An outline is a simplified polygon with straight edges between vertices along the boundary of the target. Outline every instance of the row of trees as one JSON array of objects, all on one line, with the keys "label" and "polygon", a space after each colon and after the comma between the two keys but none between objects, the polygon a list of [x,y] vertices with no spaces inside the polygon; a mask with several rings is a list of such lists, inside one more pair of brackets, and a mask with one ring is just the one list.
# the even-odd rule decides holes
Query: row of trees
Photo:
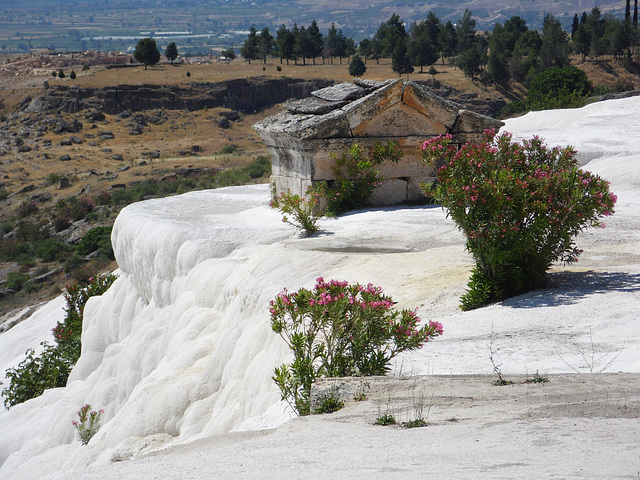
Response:
[{"label": "row of trees", "polygon": [[242,56],[249,61],[260,58],[265,63],[268,56],[278,56],[282,62],[312,59],[313,63],[319,57],[332,63],[334,58],[345,59],[357,53],[364,61],[391,58],[393,70],[400,75],[412,73],[417,66],[421,70],[438,62],[447,60],[461,69],[468,76],[485,82],[505,86],[513,79],[528,84],[539,73],[552,66],[562,67],[569,64],[569,56],[574,52],[597,59],[605,54],[619,58],[630,53],[635,44],[637,28],[637,0],[634,0],[634,11],[631,17],[630,0],[627,0],[626,19],[621,21],[610,15],[602,15],[598,7],[580,17],[575,15],[570,36],[564,31],[558,19],[551,15],[546,15],[541,31],[530,30],[522,18],[513,16],[503,24],[496,23],[492,32],[478,33],[471,11],[467,10],[455,25],[450,21],[444,23],[431,11],[423,21],[412,23],[407,30],[401,18],[394,13],[387,22],[382,23],[372,39],[364,38],[358,46],[333,25],[324,37],[314,20],[308,28],[295,26],[290,30],[282,24],[274,38],[266,26],[259,34],[253,26],[241,50]]},{"label": "row of trees", "polygon": [[332,64],[335,57],[339,58],[341,64],[343,59],[349,57],[355,53],[355,41],[346,37],[333,23],[326,36],[321,33],[315,20],[307,27],[298,27],[296,23],[290,31],[284,24],[278,29],[275,39],[266,26],[258,33],[254,26],[251,27],[248,37],[241,48],[241,55],[248,61],[260,59],[265,63],[268,56],[274,55],[279,57],[282,64],[284,60],[288,65],[290,60],[297,63],[300,58],[305,65],[308,58],[315,64],[315,58],[322,57],[323,63],[327,58]]}]

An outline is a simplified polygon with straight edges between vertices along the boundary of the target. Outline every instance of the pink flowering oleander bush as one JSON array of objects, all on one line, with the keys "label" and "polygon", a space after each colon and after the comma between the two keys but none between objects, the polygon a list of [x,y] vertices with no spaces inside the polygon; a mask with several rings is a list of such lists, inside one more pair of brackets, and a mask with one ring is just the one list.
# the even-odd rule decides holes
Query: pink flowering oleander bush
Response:
[{"label": "pink flowering oleander bush", "polygon": [[90,440],[98,431],[100,427],[100,422],[101,418],[104,413],[104,410],[95,411],[91,411],[91,405],[85,404],[77,413],[78,417],[78,421],[72,421],[72,424],[76,429],[79,435],[82,445],[87,445]]},{"label": "pink flowering oleander bush", "polygon": [[482,142],[463,145],[459,150],[454,146],[450,135],[437,137],[423,143],[423,160],[437,166],[435,185],[423,185],[424,192],[439,201],[467,238],[466,247],[473,256],[475,263],[467,291],[461,299],[462,310],[468,310],[544,286],[547,271],[554,262],[559,260],[569,264],[577,261],[581,252],[573,243],[577,234],[588,227],[605,227],[600,218],[613,214],[617,197],[609,191],[609,182],[578,167],[573,148],[548,148],[538,136],[518,143],[507,133],[496,137],[494,131],[487,131]]},{"label": "pink flowering oleander bush", "polygon": [[319,277],[313,290],[301,289],[295,292],[282,291],[270,304],[272,329],[284,339],[294,354],[294,362],[277,367],[273,379],[280,389],[283,400],[287,400],[300,415],[310,414],[310,390],[315,378],[323,376],[332,377],[359,375],[383,375],[388,372],[390,361],[401,352],[415,350],[431,339],[442,334],[442,325],[432,321],[420,327],[420,319],[414,310],[395,310],[393,300],[384,294],[381,289],[370,284],[366,286],[333,280],[326,282]]}]

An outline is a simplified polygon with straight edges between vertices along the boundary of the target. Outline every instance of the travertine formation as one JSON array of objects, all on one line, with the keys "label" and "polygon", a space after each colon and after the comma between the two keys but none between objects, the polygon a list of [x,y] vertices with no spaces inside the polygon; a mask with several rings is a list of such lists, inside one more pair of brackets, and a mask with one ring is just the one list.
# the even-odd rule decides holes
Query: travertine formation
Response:
[{"label": "travertine formation", "polygon": [[320,181],[333,182],[331,152],[340,154],[356,142],[369,151],[377,142],[397,141],[404,153],[403,159],[397,164],[382,165],[380,169],[386,180],[375,192],[371,203],[377,205],[390,205],[421,198],[420,183],[434,180],[434,171],[421,161],[420,148],[425,139],[450,133],[457,144],[479,139],[485,129],[501,127],[502,122],[464,109],[459,105],[437,96],[428,88],[413,82],[356,80],[352,83],[344,83],[314,91],[309,98],[288,102],[285,111],[253,125],[272,154],[273,178],[277,194],[288,190],[303,196],[310,184]]}]

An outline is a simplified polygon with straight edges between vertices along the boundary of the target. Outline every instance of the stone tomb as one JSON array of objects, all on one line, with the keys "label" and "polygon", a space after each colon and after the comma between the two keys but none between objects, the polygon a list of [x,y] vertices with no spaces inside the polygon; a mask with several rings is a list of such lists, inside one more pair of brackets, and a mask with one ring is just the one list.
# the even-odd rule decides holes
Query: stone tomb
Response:
[{"label": "stone tomb", "polygon": [[276,194],[287,191],[303,196],[313,182],[326,181],[330,186],[333,179],[330,152],[340,155],[355,143],[360,144],[368,154],[376,142],[397,141],[405,156],[398,164],[383,164],[378,167],[385,179],[383,185],[375,190],[371,200],[372,205],[394,205],[404,201],[424,198],[418,184],[433,181],[435,177],[433,170],[421,160],[421,145],[425,140],[438,135],[452,134],[454,143],[460,144],[479,140],[486,129],[499,129],[503,122],[464,109],[459,105],[437,96],[428,88],[412,81],[390,80],[383,82],[356,80],[352,83],[344,83],[314,91],[309,98],[288,102],[283,112],[256,123],[254,127],[267,146],[272,156],[272,180],[275,184]]}]

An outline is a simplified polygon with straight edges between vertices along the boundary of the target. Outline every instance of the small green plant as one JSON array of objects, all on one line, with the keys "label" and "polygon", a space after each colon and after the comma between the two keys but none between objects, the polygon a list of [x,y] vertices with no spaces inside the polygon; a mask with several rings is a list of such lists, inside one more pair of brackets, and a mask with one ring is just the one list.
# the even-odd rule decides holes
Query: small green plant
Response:
[{"label": "small green plant", "polygon": [[395,418],[393,414],[389,413],[385,413],[380,415],[376,418],[375,424],[378,425],[386,426],[390,425],[394,425],[397,423]]},{"label": "small green plant", "polygon": [[[427,398],[424,390],[420,390],[416,395],[412,395],[412,399],[413,419],[403,423],[404,428],[415,428],[427,426],[429,422],[427,422],[435,393],[435,389],[431,397],[429,404],[425,405]],[[426,414],[425,411],[425,406],[426,406]]]},{"label": "small green plant", "polygon": [[308,236],[318,231],[317,222],[319,218],[316,214],[316,210],[318,202],[318,194],[312,194],[308,200],[288,191],[282,193],[277,197],[271,201],[270,206],[277,209],[283,214],[282,221],[291,225],[297,229],[302,231]]},{"label": "small green plant", "polygon": [[609,182],[579,168],[573,148],[547,148],[538,136],[520,143],[512,142],[508,132],[496,138],[494,131],[486,131],[483,142],[466,144],[459,149],[453,145],[451,135],[434,138],[423,143],[423,159],[433,165],[443,165],[436,170],[437,184],[423,186],[424,192],[438,200],[466,237],[466,248],[473,256],[475,264],[468,284],[469,290],[461,297],[461,309],[469,310],[544,286],[547,271],[554,262],[559,260],[567,264],[576,262],[581,252],[575,245],[575,236],[589,226],[605,228],[600,218],[613,214],[617,196],[609,192]]},{"label": "small green plant", "polygon": [[104,413],[104,410],[95,411],[91,411],[91,404],[85,404],[77,413],[78,417],[77,421],[72,421],[72,424],[76,429],[79,435],[82,445],[87,445],[91,439],[98,431],[100,427],[100,422],[101,418]]},{"label": "small green plant", "polygon": [[9,193],[4,188],[0,188],[0,201],[3,201],[7,199],[9,195]]},{"label": "small green plant", "polygon": [[318,414],[333,413],[343,408],[344,408],[344,402],[335,396],[336,395],[332,392],[323,396],[320,402],[320,405],[316,408],[315,413]]},{"label": "small green plant", "polygon": [[501,364],[496,363],[496,355],[497,351],[495,347],[495,337],[493,327],[493,323],[492,326],[488,345],[489,351],[489,358],[493,368],[494,373],[496,374],[497,378],[493,383],[493,385],[498,386],[502,386],[511,385],[515,382],[504,379],[501,370]]},{"label": "small green plant", "polygon": [[365,401],[367,398],[367,394],[365,390],[366,390],[370,389],[370,383],[364,381],[364,376],[360,376],[360,385],[358,390],[354,395],[354,401],[358,402]]},{"label": "small green plant", "polygon": [[55,173],[52,173],[47,176],[47,182],[48,180],[49,184],[54,185],[59,184],[60,180],[62,177],[63,176]]},{"label": "small green plant", "polygon": [[90,70],[90,66],[88,65],[83,65],[82,70],[83,71],[88,71]]},{"label": "small green plant", "polygon": [[220,151],[221,154],[232,154],[238,151],[237,147],[234,145],[224,145]]},{"label": "small green plant", "polygon": [[389,362],[400,353],[417,349],[430,340],[442,334],[442,324],[432,321],[419,328],[420,319],[413,310],[393,310],[393,300],[384,294],[381,289],[370,284],[366,286],[333,280],[327,283],[320,276],[313,290],[301,289],[297,292],[282,291],[270,304],[272,330],[282,337],[294,354],[294,362],[276,368],[273,379],[281,391],[281,397],[294,407],[299,415],[310,414],[310,399],[311,387],[315,379],[322,376],[326,377],[384,375],[389,371]]},{"label": "small green plant", "polygon": [[538,371],[536,371],[536,373],[531,377],[530,378],[527,374],[527,377],[524,383],[530,384],[541,383],[545,383],[549,382],[549,378],[544,376],[539,375]]}]

